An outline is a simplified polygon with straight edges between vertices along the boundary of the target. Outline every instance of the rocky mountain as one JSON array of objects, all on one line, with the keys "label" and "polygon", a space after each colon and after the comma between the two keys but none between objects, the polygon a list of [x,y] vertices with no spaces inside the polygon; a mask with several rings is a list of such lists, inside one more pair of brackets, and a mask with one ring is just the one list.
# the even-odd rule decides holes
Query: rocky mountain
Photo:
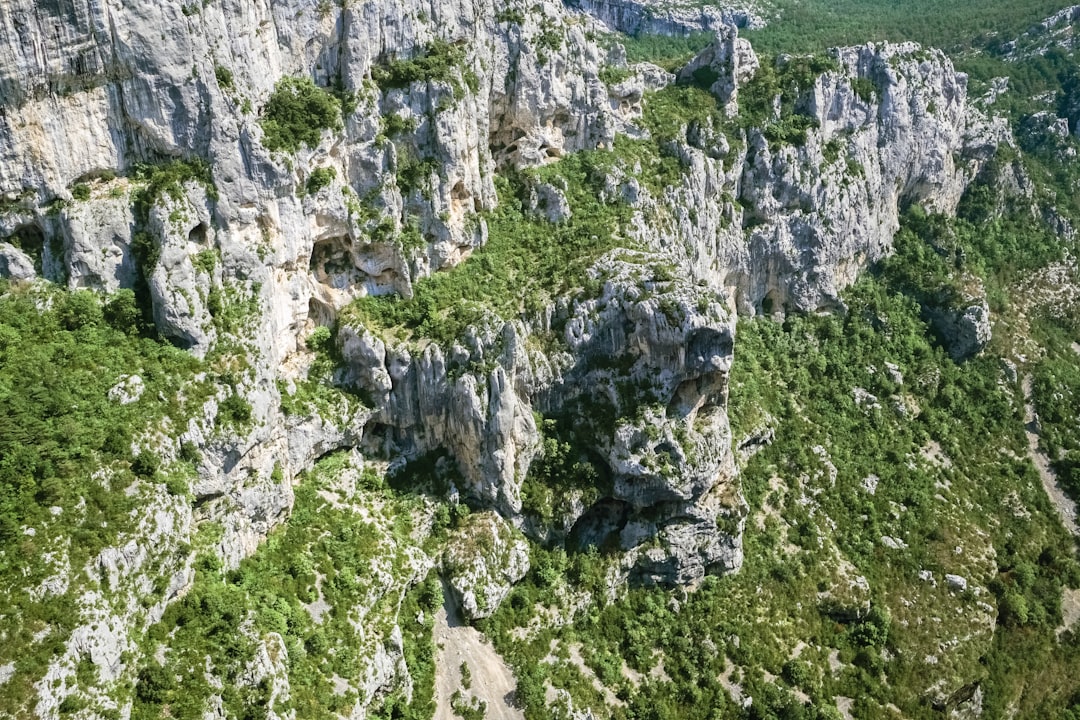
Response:
[{"label": "rocky mountain", "polygon": [[[130,453],[192,471],[181,493],[149,478],[135,481],[138,521],[81,565],[70,565],[64,537],[28,525],[49,565],[45,582],[25,585],[5,577],[8,622],[23,623],[37,604],[70,597],[76,622],[66,631],[43,629],[54,648],[43,667],[0,653],[0,689],[10,716],[140,717],[199,674],[201,717],[230,717],[238,707],[262,707],[269,717],[302,717],[305,698],[289,681],[302,656],[318,657],[324,647],[289,644],[287,625],[269,632],[253,614],[241,624],[247,654],[222,663],[209,651],[188,662],[175,635],[155,631],[210,595],[195,583],[198,572],[236,572],[275,535],[306,526],[337,534],[324,512],[363,529],[371,559],[355,593],[336,587],[319,561],[302,571],[308,625],[321,626],[324,613],[348,615],[357,648],[348,676],[320,669],[340,716],[367,717],[393,698],[413,696],[406,611],[435,565],[468,619],[488,617],[530,567],[528,542],[617,552],[609,587],[697,587],[705,577],[740,571],[748,511],[728,411],[738,318],[846,310],[843,292],[871,265],[891,254],[903,211],[915,205],[948,216],[1011,136],[1003,120],[991,120],[968,99],[967,79],[943,53],[910,43],[839,48],[817,57],[759,58],[737,29],[763,24],[753,8],[653,10],[633,3],[345,2],[286,0],[126,3],[13,1],[0,18],[0,275],[20,283],[92,290],[106,299],[132,289],[158,336],[192,356],[200,368],[178,392],[191,409],[150,422],[132,435]],[[715,40],[674,73],[649,63],[629,63],[617,32],[681,34],[706,29]],[[956,357],[971,356],[991,341],[986,295],[975,292],[939,311]],[[514,266],[513,242],[554,248],[573,260],[553,269]],[[111,403],[140,402],[147,379],[132,371],[108,392]],[[408,502],[375,493],[385,478],[425,490]],[[507,278],[504,285],[459,283],[466,266]],[[461,504],[475,512],[443,533],[439,513]],[[317,558],[315,533],[295,546]]]}]

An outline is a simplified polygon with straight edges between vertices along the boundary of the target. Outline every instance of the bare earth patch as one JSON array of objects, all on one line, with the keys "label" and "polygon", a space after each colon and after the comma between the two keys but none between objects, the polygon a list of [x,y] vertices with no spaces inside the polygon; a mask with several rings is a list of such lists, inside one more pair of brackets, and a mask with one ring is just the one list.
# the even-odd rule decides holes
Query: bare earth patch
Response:
[{"label": "bare earth patch", "polygon": [[[486,704],[485,720],[525,720],[522,711],[513,707],[510,702],[516,689],[516,680],[510,668],[482,634],[462,621],[450,597],[450,593],[446,592],[444,606],[435,614],[434,639],[437,647],[435,688],[436,704],[435,720],[453,720],[457,718],[451,706],[451,698],[458,689],[467,698],[475,697]],[[461,664],[467,665],[471,677],[470,688],[463,687]]]}]

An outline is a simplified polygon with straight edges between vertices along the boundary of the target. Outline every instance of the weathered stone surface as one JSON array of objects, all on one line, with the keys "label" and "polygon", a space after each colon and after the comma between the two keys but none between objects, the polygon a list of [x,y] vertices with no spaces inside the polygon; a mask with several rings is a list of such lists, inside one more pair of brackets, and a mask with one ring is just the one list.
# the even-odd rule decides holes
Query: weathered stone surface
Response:
[{"label": "weathered stone surface", "polygon": [[21,250],[7,243],[0,243],[0,277],[16,280],[26,280],[34,278],[36,274],[32,259]]},{"label": "weathered stone surface", "polygon": [[132,206],[131,186],[123,181],[113,183],[108,193],[96,192],[91,201],[74,203],[64,208],[58,215],[59,234],[62,239],[69,286],[90,288],[111,292],[123,287],[129,288],[134,286],[138,272],[131,243],[135,222]]},{"label": "weathered stone surface", "polygon": [[930,308],[929,313],[933,327],[941,336],[951,357],[959,361],[973,356],[983,349],[991,340],[992,332],[989,307],[985,298],[980,302],[959,308]]},{"label": "weathered stone surface", "polygon": [[679,72],[678,77],[681,82],[708,85],[709,89],[719,99],[729,117],[738,113],[738,87],[749,81],[758,69],[759,62],[748,41],[739,37],[733,27],[726,27],[718,30],[715,41]]},{"label": "weathered stone surface", "polygon": [[529,549],[524,537],[497,514],[490,512],[468,515],[463,526],[454,532],[448,542],[443,561],[443,568],[449,588],[464,617],[471,620],[490,616],[499,606],[514,584],[523,578],[529,569]]},{"label": "weathered stone surface", "polygon": [[945,580],[947,585],[951,590],[958,591],[962,591],[966,590],[968,585],[967,581],[964,577],[952,574],[945,574]]},{"label": "weathered stone surface", "polygon": [[655,34],[681,36],[704,30],[722,32],[732,26],[752,29],[764,27],[765,23],[753,2],[727,3],[722,7],[706,6],[689,2],[670,2],[658,3],[636,0],[572,0],[568,5],[599,19],[612,29],[634,36],[641,34]]}]

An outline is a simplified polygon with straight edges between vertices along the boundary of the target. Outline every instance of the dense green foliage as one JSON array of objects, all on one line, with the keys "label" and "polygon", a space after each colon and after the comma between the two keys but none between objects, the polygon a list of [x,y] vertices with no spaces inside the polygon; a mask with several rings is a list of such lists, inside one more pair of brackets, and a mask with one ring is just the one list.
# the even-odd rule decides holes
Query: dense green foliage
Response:
[{"label": "dense green foliage", "polygon": [[[360,699],[354,691],[336,693],[333,677],[356,678],[375,652],[371,637],[377,638],[401,621],[406,640],[406,659],[415,684],[412,706],[395,696],[387,700],[386,718],[431,718],[434,671],[430,619],[442,601],[441,589],[433,576],[405,594],[411,576],[407,548],[412,545],[412,516],[420,511],[419,500],[390,496],[378,475],[369,470],[350,470],[347,453],[324,458],[299,484],[290,523],[272,534],[253,556],[243,561],[237,570],[225,573],[212,553],[200,557],[195,585],[182,600],[172,605],[147,638],[148,652],[136,686],[133,718],[200,716],[207,699],[215,691],[206,678],[204,658],[209,657],[214,672],[226,683],[221,696],[233,717],[265,717],[271,698],[269,681],[238,691],[237,681],[260,642],[266,642],[271,658],[278,657],[276,632],[286,649],[290,698],[272,704],[277,713],[295,710],[298,717],[313,718],[336,712],[346,713]],[[403,588],[386,587],[375,579],[383,572],[402,579]],[[157,642],[169,646],[164,666],[152,658]],[[354,489],[339,483],[346,472],[356,476]],[[361,632],[355,624],[362,609],[364,626]],[[429,619],[425,626],[415,620],[422,614]]]},{"label": "dense green foliage", "polygon": [[323,130],[339,130],[342,125],[342,102],[328,90],[318,87],[308,78],[286,77],[279,81],[263,109],[261,123],[264,133],[264,144],[269,150],[295,152],[303,146],[314,148],[318,146]]},{"label": "dense green foliage", "polygon": [[[686,126],[692,122],[706,124],[710,123],[718,124],[724,121],[716,100],[708,90],[694,85],[672,85],[650,95],[644,105],[641,123],[657,141],[662,143],[684,137]],[[677,179],[679,170],[676,165],[675,174],[664,179],[672,180]]]},{"label": "dense green foliage", "polygon": [[453,44],[440,40],[435,40],[410,59],[398,59],[372,68],[372,77],[382,90],[406,88],[415,82],[439,82],[451,84],[457,94],[460,90],[459,80],[465,55],[465,47],[460,44]]},{"label": "dense green foliage", "polygon": [[[103,307],[94,293],[82,291],[45,296],[0,285],[0,493],[0,542],[9,543],[21,535],[19,528],[47,523],[49,505],[72,506],[81,498],[98,503],[117,499],[103,497],[88,477],[87,468],[130,460],[133,434],[160,410],[179,411],[177,406],[160,408],[156,392],[174,395],[185,377],[199,365],[192,357],[171,347],[133,334],[130,292]],[[109,400],[106,394],[120,376],[138,374],[153,390],[143,402],[122,405]],[[87,536],[75,544],[84,553],[103,546],[96,536],[94,515],[103,509],[93,504],[81,526]],[[0,574],[26,559],[7,554],[0,561]],[[50,307],[42,312],[36,304],[44,300]]]},{"label": "dense green foliage", "polygon": [[953,49],[987,41],[993,38],[1012,38],[1066,5],[1058,0],[963,0],[946,4],[937,0],[907,0],[903,2],[882,2],[878,0],[772,0],[780,18],[761,30],[743,32],[760,52],[771,55],[782,52],[817,53],[828,47],[860,45],[868,42],[913,40],[925,45]]},{"label": "dense green foliage", "polygon": [[312,171],[305,184],[305,190],[308,195],[315,194],[332,183],[336,176],[336,170],[332,167],[320,167]]},{"label": "dense green foliage", "polygon": [[696,33],[683,37],[653,34],[642,34],[635,36],[615,36],[618,42],[624,46],[628,63],[650,62],[671,71],[679,69],[711,42],[714,36],[710,33]]},{"label": "dense green foliage", "polygon": [[610,493],[612,485],[606,465],[591,458],[583,441],[591,438],[588,429],[594,424],[595,418],[564,418],[563,422],[537,417],[537,426],[543,436],[541,456],[532,463],[522,486],[523,512],[532,515],[545,525],[550,525],[555,518],[567,515],[567,504],[577,502],[588,508],[602,496]]},{"label": "dense green foliage", "polygon": [[[187,382],[201,365],[188,354],[160,342],[139,336],[133,293],[122,292],[103,305],[94,293],[34,290],[0,281],[0,594],[0,631],[7,659],[16,660],[15,676],[0,694],[0,712],[18,716],[29,704],[30,682],[39,680],[47,663],[63,646],[80,617],[74,602],[77,588],[87,580],[79,573],[66,591],[42,601],[29,592],[55,570],[45,553],[63,554],[72,568],[83,568],[95,555],[134,528],[139,516],[131,514],[166,482],[187,486],[184,468],[161,471],[153,445],[133,456],[132,444],[167,416],[179,421],[207,395]],[[138,375],[146,385],[138,400],[124,405],[109,398],[109,390],[128,375]]]},{"label": "dense green foliage", "polygon": [[[658,153],[670,156],[669,141],[686,138],[687,126],[694,124],[723,131],[729,142],[738,142],[743,133],[760,131],[774,148],[782,144],[803,145],[806,141],[807,131],[816,125],[816,119],[804,111],[802,101],[812,89],[816,78],[826,71],[839,69],[836,61],[826,56],[789,57],[780,62],[764,61],[751,80],[739,92],[739,116],[729,120],[721,111],[714,96],[707,90],[715,79],[708,74],[700,75],[690,83],[670,85],[650,95],[644,105],[641,123],[658,144]],[[681,171],[676,165],[675,172],[656,179],[660,187],[677,182]]]}]

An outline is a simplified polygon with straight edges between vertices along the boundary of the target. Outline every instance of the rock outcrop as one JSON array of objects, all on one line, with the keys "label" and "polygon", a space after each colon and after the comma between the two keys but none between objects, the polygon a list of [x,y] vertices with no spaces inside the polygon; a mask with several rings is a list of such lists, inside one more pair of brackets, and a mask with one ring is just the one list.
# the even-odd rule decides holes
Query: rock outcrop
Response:
[{"label": "rock outcrop", "polygon": [[[659,204],[667,218],[638,225],[642,239],[657,247],[673,234],[684,241],[672,244],[696,275],[723,289],[739,313],[774,312],[787,308],[802,312],[839,306],[839,292],[853,282],[861,270],[890,252],[902,209],[914,203],[945,213],[954,211],[964,190],[1007,133],[1001,122],[989,123],[966,100],[966,76],[955,71],[944,54],[908,44],[867,46],[830,51],[833,68],[816,75],[787,115],[778,102],[766,115],[766,125],[725,140],[713,130],[688,135],[688,143],[679,149],[679,158],[686,170],[682,185],[669,189]],[[738,87],[746,84],[744,51],[728,37],[722,37],[688,66],[687,79],[703,68],[717,99],[729,109],[738,103]],[[801,121],[805,128],[804,142],[776,142],[777,127]],[[648,202],[642,215],[656,215],[655,206]]]},{"label": "rock outcrop", "polygon": [[497,514],[486,512],[468,516],[463,526],[453,533],[449,539],[443,561],[443,568],[449,588],[464,617],[471,620],[490,616],[499,606],[514,584],[521,580],[529,570],[529,550],[525,539]]},{"label": "rock outcrop", "polygon": [[961,308],[931,308],[928,312],[935,331],[941,336],[950,355],[955,360],[960,361],[973,356],[983,349],[991,339],[992,332],[989,307],[985,298],[978,302]]}]

